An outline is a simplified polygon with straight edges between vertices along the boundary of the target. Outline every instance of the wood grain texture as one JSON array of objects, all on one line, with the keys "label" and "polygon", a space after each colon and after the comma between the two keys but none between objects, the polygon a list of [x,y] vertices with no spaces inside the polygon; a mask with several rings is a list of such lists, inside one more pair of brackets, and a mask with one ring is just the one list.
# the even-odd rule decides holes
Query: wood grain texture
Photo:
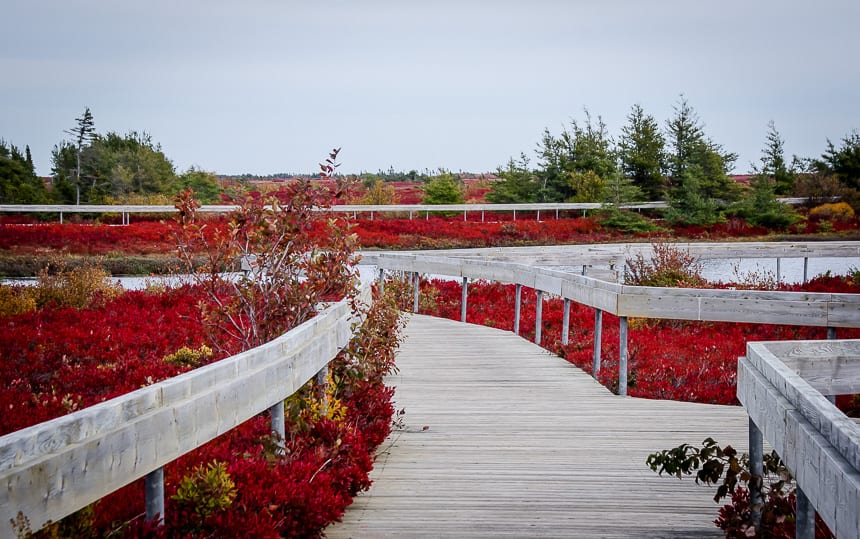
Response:
[{"label": "wood grain texture", "polygon": [[400,372],[389,381],[397,387],[395,407],[405,409],[405,424],[381,446],[370,491],[358,496],[341,523],[326,529],[327,538],[393,537],[721,537],[712,522],[720,507],[711,500],[715,489],[655,474],[644,465],[648,454],[684,443],[697,444],[709,436],[743,450],[747,444],[747,416],[742,408],[617,397],[576,367],[510,332],[417,315],[411,317],[398,361]]},{"label": "wood grain texture", "polygon": [[774,378],[776,372],[766,369],[769,358],[762,358],[762,343],[748,347],[748,357],[739,359],[738,374],[738,397],[754,422],[761,430],[765,440],[769,442],[781,457],[820,516],[840,539],[860,537],[860,475],[855,462],[860,442],[857,438],[857,425],[838,411],[823,397],[813,398],[818,392],[808,386],[804,387],[788,373],[780,371],[781,379]]}]

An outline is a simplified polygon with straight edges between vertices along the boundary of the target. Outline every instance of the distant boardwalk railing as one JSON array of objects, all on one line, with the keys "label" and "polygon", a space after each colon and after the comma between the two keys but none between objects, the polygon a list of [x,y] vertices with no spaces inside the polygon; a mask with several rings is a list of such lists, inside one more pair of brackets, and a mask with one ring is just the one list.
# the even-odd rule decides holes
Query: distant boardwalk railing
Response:
[{"label": "distant boardwalk railing", "polygon": [[[510,213],[517,219],[517,212],[535,213],[537,219],[554,215],[557,219],[560,212],[582,211],[584,216],[588,211],[602,208],[602,203],[551,203],[497,204],[481,203],[479,204],[446,204],[438,205],[416,204],[368,205],[335,205],[325,210],[337,213],[357,214],[369,214],[372,220],[374,214],[393,213],[408,214],[410,218],[424,214],[426,218],[432,213],[462,213],[466,220],[469,213],[480,213],[483,222],[485,212]],[[0,213],[57,213],[62,223],[64,213],[75,213],[122,214],[123,223],[128,223],[130,214],[163,213],[173,213],[177,211],[175,207],[167,205],[56,205],[43,204],[39,205],[0,205]],[[653,201],[626,205],[622,207],[638,210],[664,209],[669,205],[663,201]],[[198,210],[205,213],[226,213],[237,209],[236,205],[204,205]],[[789,205],[798,205],[806,202],[805,198],[791,198],[780,200]]]},{"label": "distant boardwalk railing", "polygon": [[[57,521],[141,477],[147,476],[147,518],[163,515],[163,487],[161,472],[163,466],[268,409],[272,412],[273,430],[284,433],[284,412],[282,402],[315,376],[325,372],[327,365],[350,341],[358,314],[353,312],[349,301],[344,300],[327,308],[315,317],[262,346],[76,412],[0,437],[0,536],[14,536],[10,525],[21,512],[36,531],[50,521]],[[369,302],[370,288],[365,288],[361,298]]]}]

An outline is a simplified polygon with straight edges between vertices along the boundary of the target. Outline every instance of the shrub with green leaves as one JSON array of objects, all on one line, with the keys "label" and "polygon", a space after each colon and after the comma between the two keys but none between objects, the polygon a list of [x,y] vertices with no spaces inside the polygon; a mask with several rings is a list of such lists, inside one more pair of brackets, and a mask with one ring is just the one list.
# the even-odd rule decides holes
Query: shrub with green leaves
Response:
[{"label": "shrub with green leaves", "polygon": [[228,473],[226,463],[214,461],[206,465],[201,465],[194,468],[191,474],[182,479],[176,493],[171,499],[178,504],[191,509],[203,519],[216,512],[225,510],[231,505],[237,494],[236,485]]}]

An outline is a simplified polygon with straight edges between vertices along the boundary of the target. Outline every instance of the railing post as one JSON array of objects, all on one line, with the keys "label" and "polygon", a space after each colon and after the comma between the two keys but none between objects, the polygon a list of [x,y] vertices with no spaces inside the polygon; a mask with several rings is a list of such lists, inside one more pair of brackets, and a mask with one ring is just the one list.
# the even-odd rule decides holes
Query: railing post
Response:
[{"label": "railing post", "polygon": [[796,522],[795,539],[814,539],[815,535],[815,510],[810,501],[800,487],[801,486],[797,486],[796,491]]},{"label": "railing post", "polygon": [[515,298],[514,321],[514,333],[519,336],[520,330],[520,322],[521,300],[522,284],[516,284],[515,291]]},{"label": "railing post", "polygon": [[779,285],[781,281],[781,258],[777,257],[776,262],[776,281],[777,285]]},{"label": "railing post", "polygon": [[563,305],[563,315],[562,336],[561,341],[563,346],[568,345],[569,339],[569,335],[570,307],[570,300],[565,297]]},{"label": "railing post", "polygon": [[279,401],[269,408],[271,431],[276,436],[276,444],[282,452],[285,448],[285,420],[284,401]]},{"label": "railing post", "polygon": [[536,220],[539,221],[540,221],[540,210],[537,210],[536,216]]},{"label": "railing post", "polygon": [[159,467],[145,476],[145,519],[148,521],[156,521],[160,526],[164,521],[164,481],[163,468]]},{"label": "railing post", "polygon": [[628,320],[626,316],[621,316],[619,319],[619,379],[618,396],[627,396],[628,372],[627,366],[628,354]]},{"label": "railing post", "polygon": [[464,210],[464,222],[467,222],[467,210]]},{"label": "railing post", "polygon": [[593,367],[593,376],[596,380],[600,369],[601,359],[602,335],[602,309],[595,309],[594,338]]},{"label": "railing post", "polygon": [[541,341],[542,333],[542,300],[543,292],[540,290],[536,290],[536,311],[535,334],[535,343],[540,345]]},{"label": "railing post", "polygon": [[513,212],[513,221],[516,221],[516,209],[514,209]]},{"label": "railing post", "polygon": [[761,431],[750,417],[748,423],[748,432],[750,456],[750,472],[752,476],[749,483],[751,519],[757,530],[761,521],[761,512],[763,504],[762,486],[763,472],[763,439]]},{"label": "railing post", "polygon": [[329,370],[328,364],[324,365],[316,375],[316,382],[320,387],[320,412],[322,416],[326,416],[328,412],[328,404],[329,406],[327,391],[327,378]]},{"label": "railing post", "polygon": [[413,272],[414,297],[413,302],[413,313],[418,313],[419,307],[419,287],[420,281],[418,272]]},{"label": "railing post", "polygon": [[804,257],[803,262],[803,283],[804,285],[807,281],[808,271],[808,257]]},{"label": "railing post", "polygon": [[379,268],[378,279],[378,290],[380,294],[384,294],[385,272],[383,268]]},{"label": "railing post", "polygon": [[467,301],[468,281],[468,277],[463,277],[462,280],[461,306],[461,322],[466,323]]},{"label": "railing post", "polygon": [[[827,340],[834,340],[837,338],[836,327],[828,326],[827,329]],[[835,405],[836,401],[836,395],[825,395],[828,400]]]}]

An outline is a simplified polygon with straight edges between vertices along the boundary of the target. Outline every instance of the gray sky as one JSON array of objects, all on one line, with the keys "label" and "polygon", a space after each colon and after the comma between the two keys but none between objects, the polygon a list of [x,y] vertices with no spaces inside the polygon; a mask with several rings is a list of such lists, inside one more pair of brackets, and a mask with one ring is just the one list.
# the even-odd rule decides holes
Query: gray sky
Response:
[{"label": "gray sky", "polygon": [[639,103],[663,125],[682,92],[698,113],[710,138],[740,156],[735,172],[746,172],[759,158],[770,119],[783,136],[787,155],[819,156],[829,138],[835,142],[860,125],[860,3],[856,0],[722,0],[718,2],[683,0],[382,1],[196,0],[4,0],[0,13],[0,137],[19,146],[30,145],[39,175],[50,174],[50,151],[88,105],[98,132],[147,131],[181,172],[193,165],[220,173],[313,172],[332,147],[341,147],[342,172],[447,168],[456,171],[491,171],[522,151],[531,155],[545,127],[556,133],[573,118],[582,120],[584,107],[602,117],[616,137],[633,103]]}]

